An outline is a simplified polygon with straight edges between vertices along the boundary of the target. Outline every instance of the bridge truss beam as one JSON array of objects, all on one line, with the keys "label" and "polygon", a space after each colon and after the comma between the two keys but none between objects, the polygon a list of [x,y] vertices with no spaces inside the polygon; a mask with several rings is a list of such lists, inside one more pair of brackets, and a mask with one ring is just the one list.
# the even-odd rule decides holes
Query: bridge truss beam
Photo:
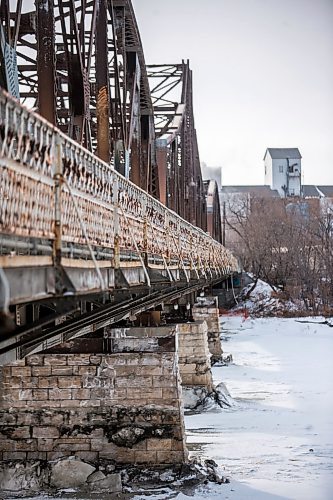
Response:
[{"label": "bridge truss beam", "polygon": [[33,108],[67,135],[108,163],[112,164],[119,172],[134,181],[137,185],[157,198],[159,197],[157,170],[155,159],[155,137],[153,111],[142,45],[132,5],[130,0],[36,0],[34,10],[25,11],[27,3],[19,0],[1,2],[2,40],[1,54],[2,66],[1,86]]},{"label": "bridge truss beam", "polygon": [[[0,86],[8,91],[0,92],[0,314],[9,304],[15,316],[16,327],[41,333],[48,330],[51,322],[57,323],[72,316],[79,306],[81,315],[85,312],[85,304],[121,303],[139,296],[148,304],[149,294],[173,289],[199,287],[225,278],[237,270],[237,262],[220,243],[218,220],[219,208],[215,201],[210,205],[216,216],[211,225],[206,209],[207,193],[202,179],[194,121],[192,73],[188,61],[174,65],[146,66],[139,32],[130,0],[36,0],[34,4],[16,0],[0,2]],[[1,294],[10,284],[10,293],[3,303]],[[38,112],[29,111],[20,101]]]},{"label": "bridge truss beam", "polygon": [[147,65],[148,77],[150,82],[152,99],[154,109],[157,151],[157,161],[159,176],[161,201],[167,206],[178,213],[187,220],[206,231],[207,227],[206,195],[202,178],[196,131],[194,121],[192,72],[189,66],[189,61],[184,61],[180,64]]}]

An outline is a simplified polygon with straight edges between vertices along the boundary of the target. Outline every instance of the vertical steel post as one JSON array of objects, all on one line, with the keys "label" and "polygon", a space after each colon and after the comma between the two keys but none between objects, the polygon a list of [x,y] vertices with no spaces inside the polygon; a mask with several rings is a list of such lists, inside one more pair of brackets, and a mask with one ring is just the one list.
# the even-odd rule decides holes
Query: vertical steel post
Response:
[{"label": "vertical steel post", "polygon": [[110,103],[109,88],[108,43],[107,10],[106,0],[97,0],[98,4],[96,31],[95,38],[96,42],[96,103],[97,125],[97,155],[104,161],[109,163],[111,150],[110,145],[110,135],[109,112]]},{"label": "vertical steel post", "polygon": [[119,232],[120,234],[119,221],[119,190],[118,179],[115,175],[113,186],[113,199],[114,221],[114,268],[119,270],[120,266],[120,237]]},{"label": "vertical steel post", "polygon": [[144,261],[146,268],[148,265],[148,229],[147,210],[147,201],[145,198],[143,201],[143,211],[144,215],[143,226],[143,239],[144,257]]},{"label": "vertical steel post", "polygon": [[36,0],[37,20],[37,31],[36,29],[38,53],[37,63],[38,85],[38,103],[39,113],[50,122],[56,124],[56,74],[55,51],[55,31],[54,8],[54,0]]},{"label": "vertical steel post", "polygon": [[57,268],[61,265],[62,247],[62,231],[61,208],[61,197],[63,177],[62,154],[62,146],[61,141],[59,135],[54,138],[55,142],[54,148],[55,150],[55,162],[54,185],[55,209],[55,215],[54,228],[55,236],[53,250],[53,262],[55,267]]}]

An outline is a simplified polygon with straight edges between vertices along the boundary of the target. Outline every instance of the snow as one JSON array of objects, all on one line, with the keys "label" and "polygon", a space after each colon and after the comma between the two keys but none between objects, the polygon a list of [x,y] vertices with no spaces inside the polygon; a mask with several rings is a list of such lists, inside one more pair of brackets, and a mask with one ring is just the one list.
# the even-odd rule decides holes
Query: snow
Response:
[{"label": "snow", "polygon": [[245,287],[242,291],[239,298],[240,302],[234,307],[233,311],[242,311],[246,310],[250,315],[258,315],[262,316],[263,314],[267,315],[276,314],[280,312],[287,312],[291,313],[300,309],[300,304],[297,305],[290,300],[284,300],[281,290],[274,288],[274,289],[265,282],[259,279],[258,280],[256,286],[250,295],[250,297],[245,300],[246,295],[252,287],[252,283]]},{"label": "snow", "polygon": [[[211,483],[187,492],[178,493],[167,486],[157,489],[154,494],[143,493],[135,495],[134,499],[164,500],[168,499],[187,500],[215,499],[224,500],[333,500],[333,328],[320,323],[324,318],[285,319],[281,318],[245,318],[236,314],[222,317],[224,355],[232,354],[234,362],[226,366],[213,366],[214,384],[224,383],[231,394],[233,405],[228,409],[213,408],[200,414],[186,415],[187,441],[191,456],[203,459],[214,459],[218,464],[222,475],[231,479],[229,484],[216,485]],[[101,495],[100,500],[110,497]]]},{"label": "snow", "polygon": [[[300,500],[331,500],[333,496],[333,366],[331,357],[333,350],[333,329],[319,323],[323,318],[308,318],[312,323],[305,323],[293,319],[268,318],[264,319],[245,319],[239,316],[230,316],[223,319],[224,339],[224,354],[233,354],[234,364],[213,368],[214,383],[224,382],[237,404],[230,409],[198,415],[186,416],[187,439],[192,455],[215,460],[221,468],[223,474],[231,479],[230,485],[215,486],[217,498],[241,500],[250,498],[255,500],[280,498]],[[208,495],[204,491],[192,498],[215,498],[211,491]]]}]

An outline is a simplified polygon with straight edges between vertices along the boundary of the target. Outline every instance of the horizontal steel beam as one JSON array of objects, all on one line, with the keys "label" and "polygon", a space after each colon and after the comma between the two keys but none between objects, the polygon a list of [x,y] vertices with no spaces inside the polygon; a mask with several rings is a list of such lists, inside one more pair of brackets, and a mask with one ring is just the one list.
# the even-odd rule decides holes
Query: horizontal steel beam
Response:
[{"label": "horizontal steel beam", "polygon": [[152,292],[147,293],[143,296],[137,299],[126,300],[119,304],[110,304],[106,305],[56,326],[41,333],[40,332],[41,323],[36,324],[36,332],[27,329],[0,342],[0,356],[6,354],[15,352],[18,348],[26,354],[48,340],[61,337],[63,335],[68,339],[74,336],[80,336],[85,335],[103,327],[119,322],[130,315],[134,315],[146,311],[159,305],[166,301],[171,302],[179,298],[225,280],[229,276],[222,276],[211,280],[202,279],[195,282],[187,284],[181,283]]}]

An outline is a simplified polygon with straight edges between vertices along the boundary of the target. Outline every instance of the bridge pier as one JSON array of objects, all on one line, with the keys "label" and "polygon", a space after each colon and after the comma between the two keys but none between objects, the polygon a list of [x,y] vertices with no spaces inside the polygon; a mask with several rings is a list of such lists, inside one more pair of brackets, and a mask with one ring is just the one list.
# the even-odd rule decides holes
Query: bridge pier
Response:
[{"label": "bridge pier", "polygon": [[[0,381],[0,460],[41,460],[50,461],[72,456],[95,463],[105,460],[110,460],[117,464],[160,465],[180,464],[187,461],[187,453],[183,415],[183,407],[190,409],[197,407],[208,396],[214,393],[210,357],[218,354],[217,332],[218,326],[218,309],[214,307],[202,307],[197,305],[193,309],[193,316],[201,320],[158,326],[105,329],[104,338],[78,338],[65,342],[45,351],[8,364],[2,367]],[[209,327],[214,335],[209,343]]]},{"label": "bridge pier", "polygon": [[178,464],[186,462],[187,455],[181,398],[180,380],[176,356],[175,334],[160,338],[76,339],[58,346],[48,352],[33,355],[2,367],[0,415],[1,428],[0,437],[0,459],[5,460],[28,460],[37,459],[49,461],[73,455],[79,458],[95,463],[105,460],[111,460],[118,464]]},{"label": "bridge pier", "polygon": [[[208,345],[208,329],[206,321],[195,321],[197,322],[176,323],[158,327],[140,327],[111,329],[108,334],[113,341],[120,337],[125,336],[130,340],[130,338],[152,339],[163,338],[172,334],[176,336],[177,340],[177,344],[178,364],[182,389],[182,402],[185,408],[194,406],[208,395],[212,393],[214,389],[211,370],[211,355]],[[195,398],[195,405],[193,401],[193,392],[199,396]]]},{"label": "bridge pier", "polygon": [[208,329],[206,321],[198,321],[178,324],[179,338],[179,367],[182,383],[183,399],[184,407],[190,409],[195,407],[202,402],[208,395],[212,393],[214,388],[213,384],[210,360],[211,356],[208,345]]},{"label": "bridge pier", "polygon": [[218,306],[217,297],[205,297],[204,301],[197,303],[193,306],[192,311],[193,319],[197,321],[206,321],[208,329],[208,342],[209,350],[211,354],[211,361],[213,365],[216,361],[220,361],[223,353],[220,336],[221,330],[219,315],[219,310]]}]

